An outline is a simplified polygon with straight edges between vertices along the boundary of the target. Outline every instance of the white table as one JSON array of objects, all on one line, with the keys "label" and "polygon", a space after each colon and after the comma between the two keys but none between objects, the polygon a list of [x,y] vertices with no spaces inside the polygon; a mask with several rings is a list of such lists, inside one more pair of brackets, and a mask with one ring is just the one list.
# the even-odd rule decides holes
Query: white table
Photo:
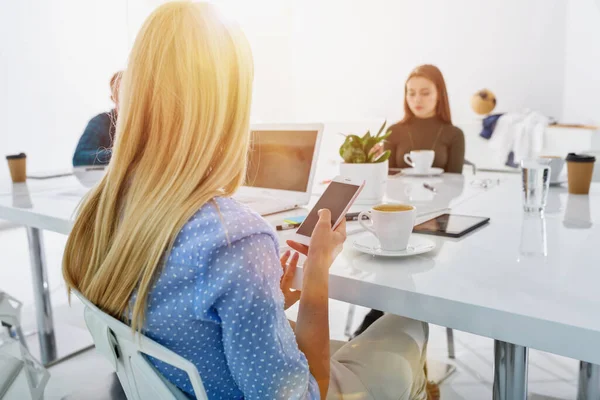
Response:
[{"label": "white table", "polygon": [[[355,251],[350,247],[355,235],[350,236],[346,248],[330,269],[330,297],[336,299],[465,331],[496,339],[494,399],[526,399],[527,348],[534,348],[582,360],[583,378],[580,388],[583,398],[597,398],[600,357],[600,319],[596,317],[600,304],[600,292],[597,287],[600,271],[594,245],[600,242],[600,221],[590,210],[596,205],[600,207],[600,186],[593,186],[590,196],[568,196],[564,188],[551,188],[545,219],[525,219],[525,235],[522,239],[523,220],[519,175],[479,174],[476,179],[489,178],[490,188],[471,184],[475,177],[450,175],[425,180],[438,188],[436,195],[420,190],[423,181],[410,177],[389,180],[387,192],[391,200],[402,201],[412,200],[420,210],[451,206],[452,212],[492,217],[489,225],[461,239],[435,238],[437,250],[421,256],[401,259],[376,258]],[[45,229],[68,234],[71,225],[70,218],[84,190],[71,178],[61,178],[50,184],[28,183],[28,193],[22,186],[10,194],[0,194],[0,218],[28,225],[30,231]],[[44,277],[33,274],[41,301],[36,301],[39,326],[47,331],[49,300],[42,290]],[[34,259],[41,259],[41,245],[30,236]],[[284,215],[306,213],[305,209],[269,217],[270,222],[280,222]],[[300,286],[303,268],[299,268],[295,284]],[[536,246],[535,236],[529,233],[538,232],[540,246]],[[287,231],[281,234],[282,241],[293,232]],[[43,262],[32,266],[43,271]],[[535,254],[520,254],[522,249]],[[543,248],[545,236],[546,256]]]},{"label": "white table", "polygon": [[[522,211],[521,176],[514,174],[479,174],[501,179],[501,184],[477,195],[468,196],[452,206],[452,213],[491,217],[489,225],[461,239],[436,239],[437,247],[434,252],[417,257],[400,259],[376,258],[353,250],[350,245],[354,237],[350,236],[347,245],[330,270],[330,298],[385,311],[495,339],[495,362],[494,399],[525,399],[527,391],[527,348],[533,348],[581,360],[580,399],[599,399],[600,371],[600,319],[597,314],[600,307],[600,258],[595,247],[600,244],[600,216],[591,212],[593,206],[600,208],[600,185],[594,184],[589,196],[569,196],[565,188],[551,188],[545,218],[526,218]],[[300,287],[302,278],[300,269],[295,286]],[[393,183],[400,185],[407,181],[403,179]],[[437,190],[442,195],[444,188]]]},{"label": "white table", "polygon": [[30,342],[29,349],[46,367],[94,346],[89,332],[76,327],[54,324],[44,251],[42,230],[46,230],[68,234],[72,226],[71,217],[86,189],[72,177],[43,180],[30,180],[26,183],[18,184],[3,182],[0,186],[0,218],[26,227],[28,239],[32,273],[32,280],[35,303],[38,342]]}]

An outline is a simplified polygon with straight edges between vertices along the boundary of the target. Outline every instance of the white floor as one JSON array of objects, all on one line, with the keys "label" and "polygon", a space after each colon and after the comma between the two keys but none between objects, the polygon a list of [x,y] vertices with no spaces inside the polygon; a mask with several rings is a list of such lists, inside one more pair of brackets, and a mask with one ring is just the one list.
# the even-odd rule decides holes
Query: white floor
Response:
[{"label": "white floor", "polygon": [[[452,362],[457,368],[457,372],[442,384],[442,400],[491,399],[493,372],[493,340],[462,332],[455,331],[456,359]],[[34,330],[35,322],[27,240],[25,230],[21,228],[15,228],[0,221],[0,288],[24,302],[23,317],[24,331]],[[531,394],[530,399],[556,398],[567,399],[576,399],[578,361],[542,352],[531,350],[529,354],[529,387]],[[111,371],[106,362],[91,350],[50,368],[51,378],[46,391],[45,400],[57,400],[69,394],[89,388],[97,376],[106,377]],[[62,283],[60,268],[62,252],[66,238],[61,235],[45,232],[44,235],[49,278],[56,323],[64,323],[75,326],[84,327],[80,305],[76,304],[69,308],[64,287]],[[330,305],[330,317],[331,335],[333,339],[344,340],[344,330],[348,308],[348,304],[331,300]],[[429,359],[448,362],[445,329],[436,325],[430,328]],[[359,324],[367,310],[358,307],[354,320],[355,327]],[[291,310],[289,315],[293,316],[295,310]]]}]

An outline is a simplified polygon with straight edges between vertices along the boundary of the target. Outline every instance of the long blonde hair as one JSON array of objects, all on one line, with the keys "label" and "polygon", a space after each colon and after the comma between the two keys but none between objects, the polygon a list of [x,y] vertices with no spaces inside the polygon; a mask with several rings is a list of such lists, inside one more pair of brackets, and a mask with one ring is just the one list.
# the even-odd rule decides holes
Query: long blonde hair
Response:
[{"label": "long blonde hair", "polygon": [[[249,143],[249,118],[252,90],[253,71],[251,51],[244,35],[238,27],[221,16],[215,7],[205,3],[171,2],[161,6],[148,17],[136,38],[121,84],[121,101],[112,158],[105,176],[82,203],[66,246],[63,261],[63,275],[69,289],[74,288],[106,312],[122,320],[130,312],[132,329],[141,330],[144,322],[147,297],[164,257],[170,250],[177,234],[194,213],[216,196],[230,196],[244,181]],[[137,297],[132,310],[127,309],[134,290]]]}]

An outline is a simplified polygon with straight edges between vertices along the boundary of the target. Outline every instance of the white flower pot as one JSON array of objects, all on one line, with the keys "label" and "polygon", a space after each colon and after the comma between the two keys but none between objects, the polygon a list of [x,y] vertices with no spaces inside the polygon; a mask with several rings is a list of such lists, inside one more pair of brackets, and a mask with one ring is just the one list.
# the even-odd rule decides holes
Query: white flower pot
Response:
[{"label": "white flower pot", "polygon": [[366,184],[354,204],[359,204],[364,205],[381,203],[384,197],[388,172],[388,161],[380,163],[366,163],[362,164],[354,163],[340,163],[340,175],[355,179],[364,180]]}]

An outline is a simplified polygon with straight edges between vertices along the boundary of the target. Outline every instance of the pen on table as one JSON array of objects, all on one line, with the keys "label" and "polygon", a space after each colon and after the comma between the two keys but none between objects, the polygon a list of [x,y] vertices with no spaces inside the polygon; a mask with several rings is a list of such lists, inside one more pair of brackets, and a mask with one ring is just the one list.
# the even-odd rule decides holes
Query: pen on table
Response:
[{"label": "pen on table", "polygon": [[[294,229],[298,228],[300,225],[300,223],[285,223],[280,225],[276,225],[276,231],[282,231]],[[347,213],[345,217],[346,221],[357,221],[358,219],[359,212],[354,212],[356,213]]]},{"label": "pen on table", "polygon": [[438,191],[432,186],[426,183],[423,183],[423,187],[435,193]]},{"label": "pen on table", "polygon": [[289,230],[297,228],[301,225],[299,224],[294,224],[287,223],[280,225],[276,225],[276,230],[279,231]]}]

